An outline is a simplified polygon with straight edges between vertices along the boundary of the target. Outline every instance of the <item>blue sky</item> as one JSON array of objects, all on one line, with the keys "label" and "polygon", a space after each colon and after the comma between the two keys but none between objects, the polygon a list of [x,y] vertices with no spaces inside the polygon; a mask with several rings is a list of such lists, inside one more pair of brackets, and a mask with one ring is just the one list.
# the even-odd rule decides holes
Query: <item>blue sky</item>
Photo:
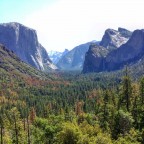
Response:
[{"label": "blue sky", "polygon": [[1,22],[18,21],[23,21],[24,18],[28,15],[36,11],[40,10],[46,5],[48,6],[56,2],[56,0],[0,0],[0,18]]},{"label": "blue sky", "polygon": [[48,51],[53,50],[62,51],[66,48],[71,49],[76,46],[83,43],[94,40],[101,40],[102,36],[104,33],[105,29],[110,28],[117,29],[118,27],[122,27],[126,28],[130,30],[140,29],[144,28],[144,16],[143,18],[144,10],[143,6],[144,4],[144,0],[0,0],[0,23],[13,22],[13,21],[21,23],[27,26],[36,30],[38,35],[39,41]]}]

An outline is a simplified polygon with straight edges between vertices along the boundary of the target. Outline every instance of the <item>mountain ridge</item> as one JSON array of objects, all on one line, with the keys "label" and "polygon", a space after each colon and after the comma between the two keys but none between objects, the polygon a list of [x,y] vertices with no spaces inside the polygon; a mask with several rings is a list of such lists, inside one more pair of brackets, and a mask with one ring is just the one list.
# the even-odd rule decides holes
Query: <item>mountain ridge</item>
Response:
[{"label": "mountain ridge", "polygon": [[118,30],[110,29],[111,28],[107,29],[106,29],[101,41],[99,45],[104,47],[108,49],[112,49],[112,50],[117,48],[121,46],[122,44],[126,43],[131,36],[132,34],[133,33],[128,30],[123,28],[118,28]]},{"label": "mountain ridge", "polygon": [[50,58],[54,64],[57,64],[60,59],[66,54],[70,51],[67,49],[66,49],[62,52],[54,51],[52,50],[48,52]]},{"label": "mountain ridge", "polygon": [[[109,52],[105,57],[103,56],[100,58],[93,52],[90,51],[90,48],[85,58],[84,68],[83,69],[83,73],[94,72],[111,71],[122,69],[125,65],[130,65],[131,63],[135,63],[141,59],[143,57],[144,53],[144,30],[135,30],[130,38],[125,44],[121,45],[118,49],[114,49],[114,50]],[[93,46],[93,49],[95,50],[98,48],[95,46]],[[98,58],[100,62],[99,62],[100,64],[98,66],[97,62]],[[96,58],[92,60],[92,56]],[[88,66],[91,65],[91,67]]]},{"label": "mountain ridge", "polygon": [[67,71],[80,70],[78,71],[82,70],[84,60],[85,56],[85,54],[88,50],[89,47],[91,43],[99,43],[95,41],[96,42],[92,41],[94,42],[88,42],[75,47],[71,50],[58,61],[57,66],[60,69],[65,71],[65,70]]},{"label": "mountain ridge", "polygon": [[82,70],[83,68],[84,63],[86,55],[86,52],[88,52],[88,50],[91,44],[97,44],[97,48],[99,52],[98,51],[98,56],[100,53],[100,49],[102,49],[102,53],[104,52],[103,48],[107,49],[107,54],[111,51],[112,51],[128,41],[132,34],[133,33],[128,30],[123,28],[120,28],[119,26],[118,30],[110,29],[106,29],[101,41],[93,41],[85,43],[75,47],[70,51],[63,57],[61,58],[57,64],[58,68],[62,70]]}]

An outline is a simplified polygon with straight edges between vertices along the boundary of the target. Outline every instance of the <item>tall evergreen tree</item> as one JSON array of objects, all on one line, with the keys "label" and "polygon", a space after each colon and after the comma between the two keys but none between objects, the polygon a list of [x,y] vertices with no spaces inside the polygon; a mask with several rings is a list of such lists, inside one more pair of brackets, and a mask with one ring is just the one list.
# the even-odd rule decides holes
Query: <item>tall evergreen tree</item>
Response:
[{"label": "tall evergreen tree", "polygon": [[3,120],[3,114],[1,112],[0,117],[0,132],[1,140],[1,144],[3,144],[3,131],[4,127]]},{"label": "tall evergreen tree", "polygon": [[123,78],[122,86],[123,85],[122,87],[123,91],[123,98],[122,98],[124,103],[126,103],[126,108],[129,113],[130,109],[130,100],[132,93],[131,79],[129,75],[129,73],[127,68],[126,66],[125,75]]},{"label": "tall evergreen tree", "polygon": [[144,103],[144,77],[142,77],[140,81],[140,90],[141,102],[143,106]]}]

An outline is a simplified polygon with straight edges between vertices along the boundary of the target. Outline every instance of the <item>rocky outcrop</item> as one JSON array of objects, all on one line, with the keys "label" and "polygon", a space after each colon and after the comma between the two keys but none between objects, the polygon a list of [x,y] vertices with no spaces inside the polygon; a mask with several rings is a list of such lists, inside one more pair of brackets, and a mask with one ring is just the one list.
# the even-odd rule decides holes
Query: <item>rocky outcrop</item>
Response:
[{"label": "rocky outcrop", "polygon": [[[105,51],[106,51],[106,55],[107,54],[111,51],[120,47],[120,46],[128,41],[132,34],[133,33],[123,28],[118,28],[118,30],[108,29],[106,30],[102,39],[101,42],[98,42],[94,41],[83,44],[78,46],[74,48],[70,51],[58,61],[57,66],[60,68],[58,69],[67,70],[82,70],[84,64],[84,66],[86,66],[84,71],[87,71],[89,68],[87,67],[91,67],[92,72],[94,69],[98,69],[99,72],[98,65],[97,68],[95,66],[97,65],[93,63],[96,61],[91,62],[95,65],[94,66],[93,70],[92,69],[92,64],[88,63],[92,60],[90,59],[94,59],[93,56],[94,55],[95,55],[94,57],[99,59],[100,62],[100,59],[103,59],[101,55],[101,58],[96,56],[98,55],[96,53],[92,55],[89,54],[93,51],[89,50],[88,52],[89,47],[92,43],[97,44],[97,46],[95,45],[94,47],[95,51],[100,51],[100,49],[102,49],[102,53]],[[89,62],[86,61],[85,60],[85,56],[86,58]],[[106,49],[108,50],[104,50],[105,49]],[[83,62],[85,61],[85,63]],[[99,55],[99,52],[98,53]]]},{"label": "rocky outcrop", "polygon": [[117,30],[109,29],[106,30],[104,35],[100,43],[100,46],[102,46],[108,49],[112,49],[111,50],[121,47],[120,46],[128,41],[132,34],[133,33],[123,28],[118,28],[118,32]]},{"label": "rocky outcrop", "polygon": [[83,67],[83,73],[92,72],[97,72],[102,71],[104,67],[103,68],[104,61],[104,57],[108,54],[109,50],[101,46],[95,44],[91,44],[88,51],[85,56],[85,59]]},{"label": "rocky outcrop", "polygon": [[0,43],[4,44],[7,48],[13,51],[20,59],[38,69],[44,71],[48,71],[52,69],[56,69],[56,66],[53,65],[45,49],[44,48],[38,41],[37,35],[35,30],[29,28],[21,24],[13,22],[9,23],[0,24]]},{"label": "rocky outcrop", "polygon": [[[123,28],[118,28],[118,30],[108,29],[106,30],[104,35],[100,43],[95,41],[89,42],[85,44],[80,45],[74,48],[70,51],[58,61],[57,66],[60,68],[58,69],[67,70],[82,70],[83,66],[83,65],[87,67],[84,68],[88,70],[87,62],[84,63],[85,57],[86,54],[86,59],[88,58],[90,62],[91,57],[93,60],[92,56],[90,56],[90,60],[88,56],[90,52],[86,53],[88,50],[91,43],[97,44],[98,45],[94,48],[98,50],[96,51],[100,51],[101,47],[103,49],[105,48],[107,52],[106,52],[107,54],[111,51],[118,48],[119,47],[123,44],[127,42],[130,37],[132,33],[132,32],[129,31]],[[102,54],[103,52],[105,50],[102,50]],[[95,57],[97,57],[96,55]],[[90,63],[89,65],[91,65]],[[101,58],[102,60],[102,57]]]},{"label": "rocky outcrop", "polygon": [[107,66],[107,70],[109,71],[119,69],[123,67],[123,66],[127,64],[132,63],[140,59],[144,54],[144,30],[135,30],[132,35],[128,42],[120,47],[119,49],[115,50],[108,54],[105,60],[105,62]]},{"label": "rocky outcrop", "polygon": [[[99,60],[97,57],[97,53],[93,52],[95,51],[99,48],[94,46],[93,45],[93,50],[92,52],[90,47],[89,52],[88,52],[85,58],[85,62],[84,64],[83,71],[84,73],[91,72],[109,71],[110,71],[122,69],[125,65],[133,64],[131,63],[136,63],[136,61],[140,60],[143,55],[144,57],[144,30],[135,30],[132,35],[130,39],[124,44],[119,47],[118,49],[114,49],[113,51],[109,51],[109,49],[107,53],[105,56],[101,56],[101,57]],[[93,59],[90,58],[93,56]]]}]

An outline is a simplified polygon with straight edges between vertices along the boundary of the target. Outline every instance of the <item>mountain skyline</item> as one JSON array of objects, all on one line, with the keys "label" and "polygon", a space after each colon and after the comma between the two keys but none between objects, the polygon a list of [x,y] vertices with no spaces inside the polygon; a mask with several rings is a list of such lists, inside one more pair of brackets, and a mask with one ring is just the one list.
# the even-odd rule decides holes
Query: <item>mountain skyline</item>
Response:
[{"label": "mountain skyline", "polygon": [[0,23],[14,22],[18,22],[23,24],[36,30],[38,35],[39,40],[44,47],[49,51],[51,50],[64,51],[64,49],[71,49],[76,46],[89,41],[96,40],[98,41],[101,40],[103,33],[105,29],[110,28],[116,29],[119,27],[123,27],[131,31],[138,29],[142,29],[143,27],[144,20],[142,19],[142,15],[144,11],[143,6],[144,2],[141,0],[137,1],[135,0],[131,1],[119,0],[116,1],[112,0],[100,0],[102,1],[94,0],[61,0],[45,0],[41,1],[37,0],[33,0],[27,1],[29,0],[22,1],[16,0],[12,1],[6,0],[0,0],[0,14],[1,18]]}]

